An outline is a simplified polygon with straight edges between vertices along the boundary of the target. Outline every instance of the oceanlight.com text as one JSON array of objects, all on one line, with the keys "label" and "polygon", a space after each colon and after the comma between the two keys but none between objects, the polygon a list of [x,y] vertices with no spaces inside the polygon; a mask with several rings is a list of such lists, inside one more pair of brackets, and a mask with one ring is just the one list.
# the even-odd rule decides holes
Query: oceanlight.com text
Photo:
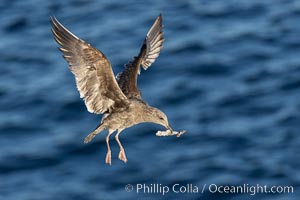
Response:
[{"label": "oceanlight.com text", "polygon": [[182,184],[176,183],[172,185],[165,185],[157,183],[149,184],[143,183],[139,183],[134,185],[132,184],[128,184],[124,187],[126,192],[134,192],[138,194],[158,194],[165,195],[169,193],[188,194],[208,193],[215,194],[246,194],[250,195],[263,194],[282,194],[286,193],[286,194],[294,192],[294,187],[290,186],[270,185],[272,186],[257,184],[253,185],[249,184],[233,185],[227,185],[209,184],[199,185],[190,183],[186,184]]}]

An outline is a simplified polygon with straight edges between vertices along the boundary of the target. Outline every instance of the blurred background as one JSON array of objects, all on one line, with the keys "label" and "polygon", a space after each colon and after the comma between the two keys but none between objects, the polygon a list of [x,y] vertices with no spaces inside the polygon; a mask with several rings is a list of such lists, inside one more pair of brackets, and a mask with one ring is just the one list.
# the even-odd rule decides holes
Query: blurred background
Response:
[{"label": "blurred background", "polygon": [[[11,200],[27,200],[80,199],[84,200],[103,199],[283,199],[298,199],[300,182],[300,113],[300,1],[294,0],[230,0],[226,1],[194,0],[110,1],[82,0],[46,1],[30,0],[26,1],[0,0],[0,195],[0,199]],[[177,131],[187,129],[187,133],[180,138],[155,136],[156,131],[164,128],[153,124],[142,124],[125,130],[120,137],[127,153],[128,163],[125,164],[117,159],[119,148],[115,141],[111,139],[112,155],[112,167],[104,163],[106,151],[105,133],[98,135],[90,144],[84,145],[83,140],[99,123],[101,116],[88,113],[75,87],[74,79],[60,53],[50,31],[49,16],[54,15],[75,34],[102,51],[111,61],[115,74],[122,70],[124,64],[137,54],[148,30],[160,11],[163,15],[165,38],[164,49],[154,64],[146,71],[142,71],[138,81],[144,98],[150,105],[160,108],[168,115],[171,126]],[[177,183],[181,185],[192,184],[198,186],[201,191],[203,184],[232,185],[290,185],[294,187],[294,194],[212,194],[208,192],[174,194],[170,192],[164,196],[124,191],[125,184],[145,184],[171,185]]]}]

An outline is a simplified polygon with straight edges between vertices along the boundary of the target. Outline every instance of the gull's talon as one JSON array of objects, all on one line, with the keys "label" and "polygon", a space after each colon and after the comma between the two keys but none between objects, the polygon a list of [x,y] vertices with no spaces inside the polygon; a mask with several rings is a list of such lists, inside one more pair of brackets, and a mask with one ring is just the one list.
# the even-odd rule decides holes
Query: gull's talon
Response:
[{"label": "gull's talon", "polygon": [[126,155],[124,150],[121,150],[119,153],[119,154],[118,158],[124,162],[125,164],[127,161]]},{"label": "gull's talon", "polygon": [[111,151],[108,151],[106,155],[106,159],[105,160],[106,164],[112,165],[111,164]]}]

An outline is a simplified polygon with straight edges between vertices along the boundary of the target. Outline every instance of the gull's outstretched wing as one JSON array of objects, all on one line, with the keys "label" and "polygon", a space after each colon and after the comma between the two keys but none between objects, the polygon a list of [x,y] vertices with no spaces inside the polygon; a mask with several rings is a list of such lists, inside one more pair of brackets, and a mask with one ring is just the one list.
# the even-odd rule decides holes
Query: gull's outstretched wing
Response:
[{"label": "gull's outstretched wing", "polygon": [[151,64],[155,62],[156,59],[159,55],[162,48],[163,41],[164,41],[162,29],[162,18],[161,13],[157,18],[152,26],[148,32],[141,49],[139,55],[135,57],[128,63],[124,66],[124,70],[117,75],[118,84],[125,95],[129,98],[135,97],[136,98],[141,98],[141,94],[137,87],[137,77],[140,72],[140,64],[146,70]]},{"label": "gull's outstretched wing", "polygon": [[98,114],[111,111],[113,109],[128,107],[128,100],[119,87],[114,76],[109,60],[101,52],[73,34],[62,25],[54,16],[51,20],[52,30],[55,40],[60,46],[60,50],[63,54],[63,56],[68,63],[71,71],[75,76],[76,84],[81,98],[83,98],[88,111],[92,113],[96,113]]}]

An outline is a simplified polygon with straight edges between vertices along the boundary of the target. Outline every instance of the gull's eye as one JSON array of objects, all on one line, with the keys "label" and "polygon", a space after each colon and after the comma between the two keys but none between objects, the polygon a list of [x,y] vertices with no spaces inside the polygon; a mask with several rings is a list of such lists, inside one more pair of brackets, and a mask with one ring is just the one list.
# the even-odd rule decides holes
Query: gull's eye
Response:
[{"label": "gull's eye", "polygon": [[164,120],[164,118],[159,116],[160,121],[161,120]]}]

